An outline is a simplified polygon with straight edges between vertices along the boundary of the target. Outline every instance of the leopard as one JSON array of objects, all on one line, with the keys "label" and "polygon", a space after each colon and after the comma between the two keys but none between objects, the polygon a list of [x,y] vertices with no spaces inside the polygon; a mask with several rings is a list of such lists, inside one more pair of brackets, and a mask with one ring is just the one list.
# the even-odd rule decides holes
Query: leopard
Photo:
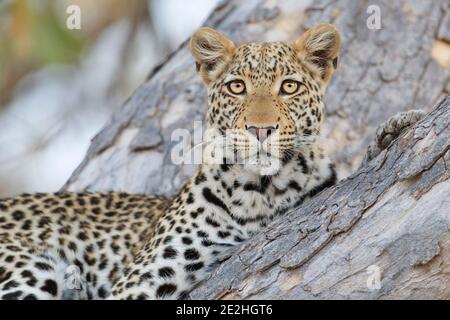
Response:
[{"label": "leopard", "polygon": [[[191,291],[209,276],[213,269],[229,257],[238,246],[262,230],[274,219],[335,184],[337,180],[335,165],[326,151],[322,128],[325,118],[324,94],[338,65],[341,37],[336,27],[330,24],[319,24],[308,29],[293,42],[252,42],[236,45],[222,33],[211,28],[202,27],[191,36],[190,46],[196,69],[206,88],[208,105],[204,121],[209,133],[204,162],[173,198],[114,192],[67,192],[26,194],[0,200],[0,299],[37,299],[188,299]],[[370,162],[403,130],[423,118],[423,112],[415,110],[406,112],[382,125],[364,160]]]}]

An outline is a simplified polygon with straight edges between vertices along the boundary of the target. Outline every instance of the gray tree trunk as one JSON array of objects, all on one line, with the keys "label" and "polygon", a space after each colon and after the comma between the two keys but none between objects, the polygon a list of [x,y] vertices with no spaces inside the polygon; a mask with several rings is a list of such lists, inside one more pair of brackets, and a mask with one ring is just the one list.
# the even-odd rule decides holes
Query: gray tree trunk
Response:
[{"label": "gray tree trunk", "polygon": [[[404,135],[373,163],[357,172],[334,188],[328,190],[272,226],[265,232],[242,247],[236,255],[222,265],[208,282],[193,293],[191,297],[292,298],[335,298],[430,297],[449,298],[449,188],[446,161],[448,157],[448,98],[422,125]],[[334,1],[261,0],[225,1],[217,7],[205,24],[221,30],[236,42],[255,41],[293,40],[308,27],[320,22],[334,23],[341,32],[343,40],[340,64],[327,92],[327,121],[326,130],[329,152],[336,161],[340,178],[348,177],[357,168],[378,125],[395,113],[416,108],[430,110],[435,103],[450,92],[450,68],[448,60],[450,48],[450,13],[448,1],[391,1],[387,0],[367,1],[338,0]],[[63,188],[70,191],[88,190],[102,191],[113,190],[148,194],[173,195],[196,169],[194,165],[177,166],[171,162],[171,135],[174,129],[185,128],[193,132],[193,121],[202,119],[206,108],[206,92],[195,72],[195,67],[186,42],[151,73],[148,79],[130,98],[93,140],[86,157]],[[371,272],[381,271],[381,289],[368,290],[366,268],[373,264]],[[381,15],[381,29],[369,29],[367,23],[373,12],[366,9],[371,5],[379,6]]]}]

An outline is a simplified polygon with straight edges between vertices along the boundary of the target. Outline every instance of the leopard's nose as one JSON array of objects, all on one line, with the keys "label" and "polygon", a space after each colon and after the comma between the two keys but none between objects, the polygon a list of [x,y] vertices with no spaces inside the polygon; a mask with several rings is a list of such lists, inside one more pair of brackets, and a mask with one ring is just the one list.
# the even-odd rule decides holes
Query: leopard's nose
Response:
[{"label": "leopard's nose", "polygon": [[278,125],[263,126],[259,126],[249,125],[245,124],[245,129],[255,136],[258,140],[262,142],[263,141],[272,134],[278,129]]}]

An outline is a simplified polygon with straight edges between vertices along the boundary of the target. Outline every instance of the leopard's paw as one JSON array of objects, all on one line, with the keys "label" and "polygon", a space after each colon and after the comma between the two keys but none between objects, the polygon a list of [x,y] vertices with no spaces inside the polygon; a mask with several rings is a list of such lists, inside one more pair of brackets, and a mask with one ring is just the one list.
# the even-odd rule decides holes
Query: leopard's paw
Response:
[{"label": "leopard's paw", "polygon": [[376,157],[377,157],[380,152],[388,147],[390,143],[394,140],[408,127],[414,124],[420,120],[424,117],[426,113],[422,110],[410,110],[403,112],[399,113],[391,117],[386,121],[378,127],[375,138],[372,142],[368,147],[364,158],[361,164],[363,166]]}]

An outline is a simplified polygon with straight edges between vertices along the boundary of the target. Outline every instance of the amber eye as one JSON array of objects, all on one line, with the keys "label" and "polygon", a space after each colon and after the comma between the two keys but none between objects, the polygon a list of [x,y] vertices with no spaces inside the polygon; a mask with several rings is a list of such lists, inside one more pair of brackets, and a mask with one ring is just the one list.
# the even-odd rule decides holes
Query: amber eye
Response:
[{"label": "amber eye", "polygon": [[234,81],[230,81],[227,85],[229,91],[233,94],[239,95],[245,93],[245,83],[241,80],[232,80]]},{"label": "amber eye", "polygon": [[295,93],[299,90],[300,86],[300,84],[298,81],[292,80],[284,80],[281,86],[280,91],[282,94],[291,95]]}]

